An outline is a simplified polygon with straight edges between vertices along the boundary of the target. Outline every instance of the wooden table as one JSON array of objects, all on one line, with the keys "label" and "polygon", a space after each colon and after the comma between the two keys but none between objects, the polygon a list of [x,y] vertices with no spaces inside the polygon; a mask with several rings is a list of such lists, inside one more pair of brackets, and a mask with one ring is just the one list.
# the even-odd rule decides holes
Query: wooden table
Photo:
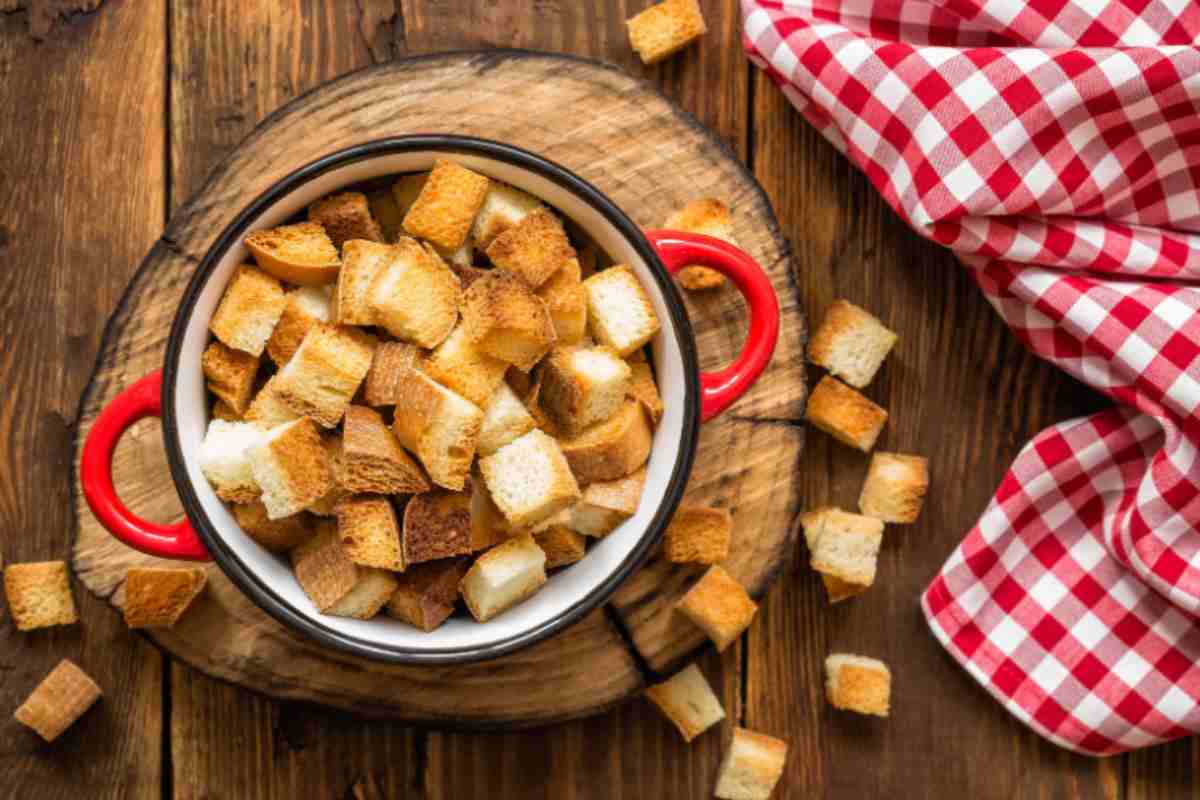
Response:
[{"label": "wooden table", "polygon": [[[894,413],[885,446],[931,456],[935,487],[921,523],[888,539],[875,589],[857,600],[830,609],[812,572],[796,560],[771,591],[749,633],[721,657],[709,651],[701,660],[734,720],[789,740],[792,749],[779,797],[1163,798],[1200,797],[1193,780],[1200,754],[1192,739],[1105,762],[1075,757],[1040,740],[1000,709],[935,645],[916,606],[918,594],[977,516],[1020,445],[1046,424],[1102,407],[1105,401],[1027,353],[1010,335],[949,254],[909,232],[859,175],[792,110],[779,92],[744,60],[734,0],[703,0],[710,30],[702,44],[659,68],[644,68],[629,50],[622,22],[645,2],[410,0],[109,0],[96,11],[59,14],[88,0],[0,1],[0,287],[3,460],[0,487],[4,563],[68,557],[72,537],[69,470],[76,404],[115,300],[174,209],[199,187],[215,162],[279,104],[338,75],[379,60],[448,49],[513,46],[570,52],[612,61],[655,83],[712,128],[750,165],[772,199],[796,257],[807,313],[816,321],[833,297],[846,297],[878,313],[902,334],[901,345],[869,393]],[[26,635],[0,624],[0,708],[12,709],[60,657],[76,658],[106,690],[104,702],[53,747],[42,746],[4,713],[0,725],[0,796],[27,798],[199,798],[494,797],[696,798],[710,796],[722,737],[712,732],[689,747],[640,701],[595,718],[535,732],[482,734],[419,730],[266,699],[177,666],[125,627],[108,606],[77,588],[81,625]],[[895,670],[894,712],[886,722],[831,713],[822,700],[821,660],[835,648],[884,657]],[[866,460],[810,432],[799,468],[809,504],[854,503]],[[785,418],[760,424],[800,425]]]}]

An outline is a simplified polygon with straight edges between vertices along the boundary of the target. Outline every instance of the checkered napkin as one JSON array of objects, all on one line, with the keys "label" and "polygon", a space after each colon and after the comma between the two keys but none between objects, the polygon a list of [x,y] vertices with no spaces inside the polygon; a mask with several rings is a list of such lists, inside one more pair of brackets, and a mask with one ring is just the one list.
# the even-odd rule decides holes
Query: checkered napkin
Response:
[{"label": "checkered napkin", "polygon": [[922,606],[938,641],[1009,711],[1048,739],[1078,752],[1103,756],[1200,732],[1200,462],[1200,48],[1200,5],[1186,0],[742,0],[745,48],[798,109],[848,157],[917,231],[955,251],[1001,316],[1034,352],[1116,400],[1114,409],[1057,425],[1037,435],[1020,453],[981,518],[923,595]]}]

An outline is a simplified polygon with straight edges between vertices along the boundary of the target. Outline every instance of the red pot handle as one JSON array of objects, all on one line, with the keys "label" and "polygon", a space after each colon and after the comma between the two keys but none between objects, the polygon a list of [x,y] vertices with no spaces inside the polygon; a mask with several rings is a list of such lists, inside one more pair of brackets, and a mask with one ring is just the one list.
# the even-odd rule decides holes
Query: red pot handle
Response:
[{"label": "red pot handle", "polygon": [[113,453],[121,435],[134,423],[148,416],[159,416],[161,412],[162,371],[158,370],[145,376],[123,391],[103,409],[90,431],[83,447],[80,470],[81,483],[85,497],[94,515],[107,530],[127,545],[156,557],[200,561],[210,560],[209,554],[186,518],[176,524],[158,524],[139,518],[127,509],[116,493],[111,475]]},{"label": "red pot handle", "polygon": [[712,268],[729,278],[745,297],[749,310],[749,331],[743,351],[729,366],[718,372],[701,372],[700,378],[702,396],[701,421],[707,422],[726,409],[752,386],[770,361],[776,345],[779,331],[779,304],[772,285],[759,264],[743,251],[721,240],[712,237],[672,230],[648,230],[645,234],[672,276],[684,267],[697,264]]}]

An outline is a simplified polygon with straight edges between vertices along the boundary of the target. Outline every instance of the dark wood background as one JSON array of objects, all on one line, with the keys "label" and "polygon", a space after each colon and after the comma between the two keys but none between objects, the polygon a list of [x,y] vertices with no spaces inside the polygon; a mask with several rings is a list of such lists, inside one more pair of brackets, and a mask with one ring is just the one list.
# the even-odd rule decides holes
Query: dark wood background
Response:
[{"label": "dark wood background", "polygon": [[[700,662],[735,721],[792,743],[779,798],[1200,798],[1193,780],[1200,754],[1193,739],[1105,761],[1077,758],[1042,741],[1006,714],[946,656],[927,631],[916,602],[920,591],[974,520],[1021,444],[1044,425],[1104,406],[1104,400],[1026,353],[1006,330],[948,253],[914,236],[742,55],[735,0],[702,0],[710,30],[701,44],[658,68],[644,68],[629,50],[622,21],[646,5],[645,0],[337,0],[110,0],[92,11],[93,0],[0,0],[0,374],[0,525],[5,563],[69,557],[72,529],[69,477],[77,400],[90,373],[106,319],[132,272],[175,208],[200,186],[208,170],[280,104],[347,71],[409,54],[503,45],[560,51],[609,60],[658,85],[709,126],[748,163],[770,196],[793,249],[808,314],[816,320],[833,297],[846,297],[873,310],[902,334],[898,350],[868,393],[893,412],[884,447],[930,455],[935,487],[920,524],[888,535],[875,589],[858,599],[830,609],[814,575],[797,559],[775,585],[748,634],[721,657],[710,651]],[[0,709],[12,709],[60,657],[75,658],[105,689],[104,703],[50,748],[0,712],[0,796],[18,798],[463,798],[693,798],[710,796],[724,731],[708,733],[689,747],[640,700],[598,717],[545,730],[510,734],[454,733],[372,722],[241,691],[176,664],[134,634],[106,604],[77,587],[81,625],[26,635],[0,624]],[[885,722],[832,713],[822,701],[821,659],[836,648],[885,658],[895,673],[893,716]],[[866,459],[811,433],[801,463],[806,503],[853,506]]]}]

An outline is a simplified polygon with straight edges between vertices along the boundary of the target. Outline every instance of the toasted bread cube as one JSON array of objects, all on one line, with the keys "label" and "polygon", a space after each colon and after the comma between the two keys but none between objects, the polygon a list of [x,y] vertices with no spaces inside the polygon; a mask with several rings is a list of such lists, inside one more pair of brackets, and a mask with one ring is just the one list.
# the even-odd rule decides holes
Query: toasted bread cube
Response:
[{"label": "toasted bread cube", "polygon": [[581,560],[586,553],[586,538],[564,525],[550,525],[532,533],[535,542],[545,553],[546,560],[545,569],[554,569],[572,564]]},{"label": "toasted bread cube", "polygon": [[679,602],[677,608],[695,624],[705,632],[714,643],[718,651],[722,651],[750,626],[757,607],[742,585],[719,565],[713,565]]},{"label": "toasted bread cube", "polygon": [[489,260],[496,266],[520,278],[529,287],[535,290],[545,284],[549,278],[577,257],[559,218],[547,208],[541,207],[527,214],[517,223],[492,240],[486,250]]},{"label": "toasted bread cube", "polygon": [[874,583],[878,553],[882,542],[883,522],[873,518],[852,514],[836,509],[825,510],[811,552],[811,565],[815,570],[839,581],[827,586],[834,601],[859,593]]},{"label": "toasted bread cube", "polygon": [[220,499],[236,503],[256,502],[261,494],[261,489],[253,473],[251,452],[262,440],[265,432],[253,423],[229,422],[215,419],[210,421],[199,454],[199,461],[201,470]]},{"label": "toasted bread cube", "polygon": [[690,742],[703,732],[725,719],[724,710],[699,667],[693,663],[681,670],[664,682],[650,686],[645,691],[645,695],[677,729],[686,742]]},{"label": "toasted bread cube", "polygon": [[482,351],[471,341],[465,325],[460,322],[443,342],[437,346],[420,367],[435,380],[454,391],[481,408],[486,408],[494,392],[503,382],[509,364]]},{"label": "toasted bread cube", "polygon": [[478,622],[485,622],[531,596],[546,583],[545,555],[529,535],[521,535],[510,539],[486,552],[475,561],[461,582],[462,595],[471,613]]},{"label": "toasted bread cube", "polygon": [[16,720],[37,733],[47,742],[53,742],[79,719],[103,695],[98,685],[72,661],[64,658],[34,690],[13,715]]},{"label": "toasted bread cube", "polygon": [[391,188],[393,198],[401,212],[402,216],[406,215],[418,198],[431,172],[426,171],[404,175],[397,179]]},{"label": "toasted bread cube", "polygon": [[530,528],[547,519],[576,502],[581,496],[577,482],[557,442],[541,431],[533,430],[480,460],[480,470],[494,501],[510,524],[516,528]]},{"label": "toasted bread cube", "polygon": [[706,33],[707,29],[698,0],[665,0],[648,8],[626,21],[630,43],[645,64],[650,65],[661,61],[678,52]]},{"label": "toasted bread cube", "polygon": [[464,488],[477,447],[484,413],[468,400],[437,383],[420,371],[411,368],[401,377],[400,390],[395,406],[393,429],[401,445],[420,460],[431,480],[438,485],[456,491]]},{"label": "toasted bread cube", "polygon": [[333,615],[368,619],[376,615],[389,600],[397,585],[391,573],[385,570],[358,566],[349,558],[340,542],[336,526],[323,521],[314,537],[292,551],[291,556],[294,571],[298,582],[320,612]]},{"label": "toasted bread cube", "polygon": [[587,295],[583,288],[580,263],[577,258],[571,258],[536,290],[536,295],[546,303],[556,334],[558,345],[572,345],[581,343],[586,336],[587,320]]},{"label": "toasted bread cube", "polygon": [[269,551],[277,553],[284,553],[312,538],[315,533],[315,524],[307,513],[302,513],[276,520],[270,520],[265,506],[260,501],[255,503],[234,505],[232,510],[239,527],[252,539]]},{"label": "toasted bread cube", "polygon": [[207,388],[236,414],[240,415],[245,413],[249,406],[259,365],[259,358],[243,351],[235,350],[218,341],[214,341],[204,351],[201,362]]},{"label": "toasted bread cube", "polygon": [[242,421],[244,415],[238,412],[230,406],[223,400],[217,399],[212,406],[210,415],[212,419],[219,419],[224,421],[235,422]]},{"label": "toasted bread cube", "polygon": [[359,566],[357,570],[357,581],[351,590],[325,612],[329,615],[362,619],[370,619],[377,615],[386,605],[396,590],[398,583],[394,574],[388,570]]},{"label": "toasted bread cube", "polygon": [[433,169],[424,182],[418,196],[404,218],[403,227],[410,235],[426,239],[443,250],[454,251],[463,244],[486,197],[490,183],[488,178],[445,159],[438,159]]},{"label": "toasted bread cube", "polygon": [[891,677],[890,671],[886,664],[876,659],[856,655],[835,653],[828,656],[825,662],[827,699],[835,708],[852,711],[862,714],[885,717],[889,716]]},{"label": "toasted bread cube", "polygon": [[[714,198],[705,198],[690,202],[667,218],[664,228],[700,234],[720,239],[734,246],[739,246],[733,235],[732,215],[728,206]],[[688,290],[705,290],[718,288],[725,283],[725,276],[713,269],[699,265],[690,265],[682,268],[677,275],[677,282]]]},{"label": "toasted bread cube", "polygon": [[322,225],[335,248],[340,248],[349,240],[363,240],[380,242],[384,240],[380,225],[372,216],[367,197],[363,193],[351,191],[327,196],[311,204],[308,209],[308,220]]},{"label": "toasted bread cube", "polygon": [[339,477],[342,470],[342,436],[332,432],[321,435],[321,443],[333,472],[334,480],[333,486],[317,500],[307,507],[307,513],[321,517],[335,517],[338,505],[352,494],[340,482]]},{"label": "toasted bread cube", "polygon": [[553,419],[559,430],[568,435],[578,433],[592,425],[610,419],[626,402],[626,397],[631,385],[631,369],[613,349],[605,347],[556,347],[546,359],[541,369],[541,388],[539,399],[542,409]]},{"label": "toasted bread cube", "polygon": [[495,270],[475,281],[463,296],[463,324],[471,341],[482,351],[527,372],[547,353],[556,341],[555,329],[546,304],[532,293],[518,277],[502,270]]},{"label": "toasted bread cube", "polygon": [[253,476],[262,490],[262,501],[268,511],[268,518],[274,520],[293,515],[303,510],[320,498],[334,486],[334,475],[331,463],[315,424],[308,417],[270,429],[249,451]]},{"label": "toasted bread cube", "polygon": [[708,564],[716,564],[728,558],[732,527],[732,516],[724,509],[695,506],[680,506],[666,529],[663,544],[663,554],[667,561],[681,563],[690,562]]},{"label": "toasted bread cube", "polygon": [[284,311],[267,344],[266,350],[269,357],[278,365],[283,366],[289,361],[309,331],[320,325],[331,321],[333,296],[332,288],[328,286],[305,286],[287,293]]},{"label": "toasted bread cube", "polygon": [[583,284],[588,297],[589,330],[598,342],[613,348],[623,357],[627,357],[647,343],[660,329],[660,323],[646,291],[628,266],[620,265],[599,272],[587,279]]},{"label": "toasted bread cube", "polygon": [[368,291],[368,304],[375,322],[393,336],[425,348],[434,348],[449,335],[458,318],[458,305],[461,292],[458,278],[435,252],[408,238],[403,238],[395,244],[396,257],[373,278]]},{"label": "toasted bread cube", "polygon": [[595,424],[577,435],[560,441],[561,447],[573,473],[580,484],[586,485],[594,482],[615,480],[636,471],[647,462],[653,441],[653,433],[645,413],[636,401],[626,400],[616,413],[606,421]]},{"label": "toasted bread cube", "polygon": [[370,215],[377,221],[380,228],[383,242],[393,242],[402,232],[402,222],[407,209],[401,209],[390,187],[368,193],[367,198]]},{"label": "toasted bread cube", "polygon": [[873,455],[859,499],[859,507],[863,514],[880,519],[885,522],[904,524],[915,522],[919,517],[929,483],[928,460],[924,457],[892,453],[878,452]]},{"label": "toasted bread cube", "polygon": [[378,275],[396,261],[400,253],[398,246],[369,241],[353,240],[344,244],[342,252],[342,267],[338,275],[336,296],[332,314],[334,323],[346,325],[375,325],[375,317],[369,301],[371,286]]},{"label": "toasted bread cube", "polygon": [[636,513],[644,488],[646,473],[644,468],[616,480],[591,483],[582,490],[582,499],[571,508],[569,526],[579,533],[597,538],[605,536]]},{"label": "toasted bread cube", "polygon": [[204,588],[207,578],[205,569],[197,567],[182,568],[132,568],[128,570],[125,583],[124,619],[129,628],[172,627],[189,608]]},{"label": "toasted bread cube", "polygon": [[267,430],[302,417],[280,400],[276,390],[278,373],[271,377],[254,398],[244,416],[244,420],[263,430]]},{"label": "toasted bread cube", "polygon": [[19,631],[27,631],[53,626],[74,624],[78,619],[75,604],[70,588],[67,566],[62,560],[8,565],[4,571],[4,582],[8,608]]},{"label": "toasted bread cube", "polygon": [[768,800],[783,773],[789,745],[782,740],[735,726],[733,735],[720,764],[714,796],[723,800]]},{"label": "toasted bread cube", "polygon": [[402,543],[405,563],[412,564],[443,559],[472,552],[472,524],[471,511],[473,488],[468,485],[461,491],[453,492],[440,489],[414,496],[409,501],[404,512]]},{"label": "toasted bread cube", "polygon": [[471,236],[475,248],[484,252],[494,239],[517,224],[531,212],[541,207],[543,203],[535,197],[510,185],[493,180],[490,184],[485,198],[472,227]]},{"label": "toasted bread cube", "polygon": [[478,451],[480,455],[488,455],[532,430],[536,427],[536,423],[522,402],[506,382],[502,381],[493,394],[484,409],[484,416],[480,433]]},{"label": "toasted bread cube", "polygon": [[355,328],[319,325],[308,332],[293,356],[274,378],[274,390],[279,399],[295,412],[311,418],[327,429],[337,425],[369,371],[376,343],[373,337]]},{"label": "toasted bread cube", "polygon": [[342,443],[335,466],[337,483],[349,493],[384,494],[409,494],[429,491],[431,486],[420,466],[403,450],[392,431],[387,427],[379,413],[367,407],[351,405],[344,416]]},{"label": "toasted bread cube", "polygon": [[852,386],[862,388],[869,384],[898,339],[897,335],[863,309],[839,298],[830,306],[822,323],[813,336],[809,348],[809,358],[811,362],[826,369]]},{"label": "toasted bread cube", "polygon": [[464,293],[478,280],[486,275],[490,274],[491,270],[480,268],[470,265],[462,265],[451,263],[451,267],[460,281],[461,286]]},{"label": "toasted bread cube", "polygon": [[400,390],[402,377],[408,369],[417,366],[421,359],[421,350],[414,345],[403,342],[382,342],[376,347],[371,367],[366,377],[363,391],[366,404],[370,406],[394,405]]},{"label": "toasted bread cube", "polygon": [[387,498],[375,494],[344,498],[338,505],[336,509],[338,535],[344,552],[351,561],[362,566],[373,567],[403,572],[405,565],[401,549],[400,528],[393,507]]},{"label": "toasted bread cube", "polygon": [[650,364],[644,361],[630,361],[631,379],[629,390],[629,395],[640,403],[655,426],[660,422],[664,411],[664,406]]},{"label": "toasted bread cube", "polygon": [[829,434],[839,441],[868,453],[873,447],[888,418],[888,412],[841,382],[828,375],[822,378],[810,396],[806,411],[806,419],[817,428]]},{"label": "toasted bread cube", "polygon": [[242,265],[235,271],[209,324],[209,328],[218,340],[231,348],[245,352],[256,357],[260,356],[283,312],[286,302],[283,288],[277,279],[252,266]]},{"label": "toasted bread cube", "polygon": [[476,552],[488,549],[510,538],[515,532],[495,504],[481,475],[477,471],[472,474],[471,483],[470,515],[471,527],[471,551]]},{"label": "toasted bread cube", "polygon": [[459,594],[459,585],[469,566],[464,560],[455,558],[413,565],[397,578],[398,587],[387,604],[387,614],[427,632],[436,629],[453,613]]},{"label": "toasted bread cube", "polygon": [[278,279],[294,284],[312,286],[331,284],[336,281],[340,263],[337,249],[321,224],[313,222],[304,222],[249,234],[244,241],[259,268]]}]

